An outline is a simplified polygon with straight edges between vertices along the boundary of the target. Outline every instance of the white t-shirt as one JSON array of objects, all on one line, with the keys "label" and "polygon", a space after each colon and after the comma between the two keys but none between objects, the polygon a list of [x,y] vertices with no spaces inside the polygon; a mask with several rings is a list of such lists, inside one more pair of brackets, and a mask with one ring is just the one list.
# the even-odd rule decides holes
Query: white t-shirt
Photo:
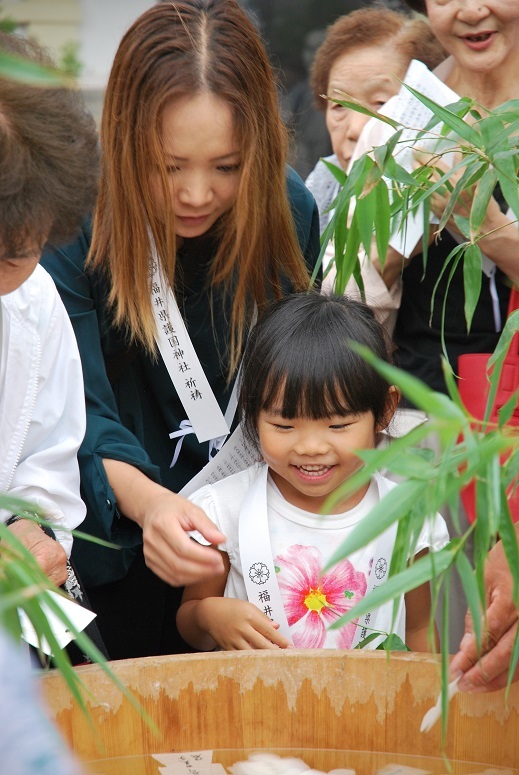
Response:
[{"label": "white t-shirt", "polygon": [[[342,514],[320,515],[304,511],[287,502],[269,475],[267,482],[268,527],[276,574],[294,645],[299,648],[350,648],[357,627],[353,622],[335,631],[327,628],[366,594],[369,576],[374,557],[375,541],[322,574],[321,570],[356,525],[366,517],[379,500],[378,485],[373,480],[363,499],[357,506]],[[199,505],[224,534],[227,540],[219,547],[229,555],[230,569],[224,593],[226,597],[248,600],[242,572],[238,535],[240,509],[246,493],[263,465],[259,464],[199,490],[189,497]],[[450,538],[442,516],[438,515],[425,524],[418,539],[416,554],[425,549],[436,551],[444,547]],[[388,604],[388,621],[391,622],[392,605]],[[384,480],[390,487],[395,485]]]}]

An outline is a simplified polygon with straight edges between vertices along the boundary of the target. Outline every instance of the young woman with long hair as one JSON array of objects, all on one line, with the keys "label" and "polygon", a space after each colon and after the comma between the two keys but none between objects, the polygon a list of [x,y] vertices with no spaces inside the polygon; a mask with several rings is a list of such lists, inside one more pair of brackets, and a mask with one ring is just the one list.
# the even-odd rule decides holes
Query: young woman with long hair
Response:
[{"label": "young woman with long hair", "polygon": [[75,555],[98,617],[100,628],[112,659],[186,650],[174,626],[181,592],[172,588],[224,570],[219,554],[190,540],[186,531],[197,528],[213,544],[223,538],[202,511],[176,493],[204,466],[232,423],[232,414],[225,419],[244,342],[254,318],[270,300],[307,287],[319,248],[316,206],[298,177],[286,167],[287,135],[279,115],[275,80],[260,38],[248,17],[234,0],[183,0],[152,6],[129,28],[117,51],[106,92],[101,131],[102,173],[91,242],[88,228],[74,245],[45,252],[44,264],[54,276],[75,327],[84,364],[88,418],[86,439],[80,451],[83,493],[88,509],[86,531],[122,546],[118,552],[81,541]]}]

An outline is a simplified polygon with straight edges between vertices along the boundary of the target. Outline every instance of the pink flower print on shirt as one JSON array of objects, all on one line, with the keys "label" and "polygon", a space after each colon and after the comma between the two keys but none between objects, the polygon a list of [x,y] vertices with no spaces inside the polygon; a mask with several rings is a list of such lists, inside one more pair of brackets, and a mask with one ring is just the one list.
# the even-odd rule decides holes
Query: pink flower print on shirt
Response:
[{"label": "pink flower print on shirt", "polygon": [[326,630],[329,626],[356,604],[366,594],[367,582],[364,573],[356,570],[348,559],[344,559],[329,572],[322,574],[323,561],[319,550],[313,546],[292,545],[287,551],[276,558],[277,578],[294,644],[297,648],[350,648],[356,629],[355,623],[351,623],[338,630]]}]

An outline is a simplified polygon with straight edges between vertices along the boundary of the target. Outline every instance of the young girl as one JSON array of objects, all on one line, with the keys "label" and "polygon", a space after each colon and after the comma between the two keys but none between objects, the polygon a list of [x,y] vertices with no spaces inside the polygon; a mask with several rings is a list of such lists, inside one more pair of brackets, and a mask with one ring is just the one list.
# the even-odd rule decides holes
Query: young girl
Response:
[{"label": "young girl", "polygon": [[[322,573],[324,566],[354,526],[360,522],[393,484],[377,473],[368,484],[337,502],[331,513],[322,514],[327,500],[363,465],[354,450],[374,448],[379,433],[388,427],[398,402],[398,393],[347,345],[352,340],[369,347],[380,359],[389,360],[384,333],[368,307],[346,297],[312,294],[296,294],[275,304],[253,330],[246,349],[240,395],[245,433],[257,448],[263,462],[214,484],[202,488],[192,496],[227,537],[221,547],[226,573],[186,587],[176,623],[185,640],[199,650],[301,647],[306,648],[352,648],[370,632],[366,627],[388,632],[391,627],[392,605],[388,604],[362,620],[366,628],[352,623],[334,631],[327,628],[375,586],[382,582],[390,564],[394,531]],[[405,595],[405,633],[403,610],[395,629],[412,650],[430,651],[427,634],[430,615],[430,595],[428,583]],[[417,543],[416,554],[442,548],[449,539],[443,519],[439,516],[426,523]]]}]

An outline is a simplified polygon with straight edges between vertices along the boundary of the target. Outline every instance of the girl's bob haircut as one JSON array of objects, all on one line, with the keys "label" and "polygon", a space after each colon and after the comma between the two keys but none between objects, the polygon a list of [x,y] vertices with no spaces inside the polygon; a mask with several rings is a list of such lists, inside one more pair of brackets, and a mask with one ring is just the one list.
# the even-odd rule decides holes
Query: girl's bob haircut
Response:
[{"label": "girl's bob haircut", "polygon": [[260,411],[275,409],[286,419],[301,417],[321,419],[334,415],[357,414],[372,411],[376,426],[382,426],[387,409],[389,385],[360,355],[351,348],[350,342],[356,342],[367,347],[381,360],[391,363],[390,346],[383,328],[376,320],[372,311],[367,305],[340,295],[330,295],[311,292],[290,295],[273,304],[261,318],[251,333],[245,352],[240,388],[240,403],[245,435],[255,447],[259,447],[257,428]]}]

